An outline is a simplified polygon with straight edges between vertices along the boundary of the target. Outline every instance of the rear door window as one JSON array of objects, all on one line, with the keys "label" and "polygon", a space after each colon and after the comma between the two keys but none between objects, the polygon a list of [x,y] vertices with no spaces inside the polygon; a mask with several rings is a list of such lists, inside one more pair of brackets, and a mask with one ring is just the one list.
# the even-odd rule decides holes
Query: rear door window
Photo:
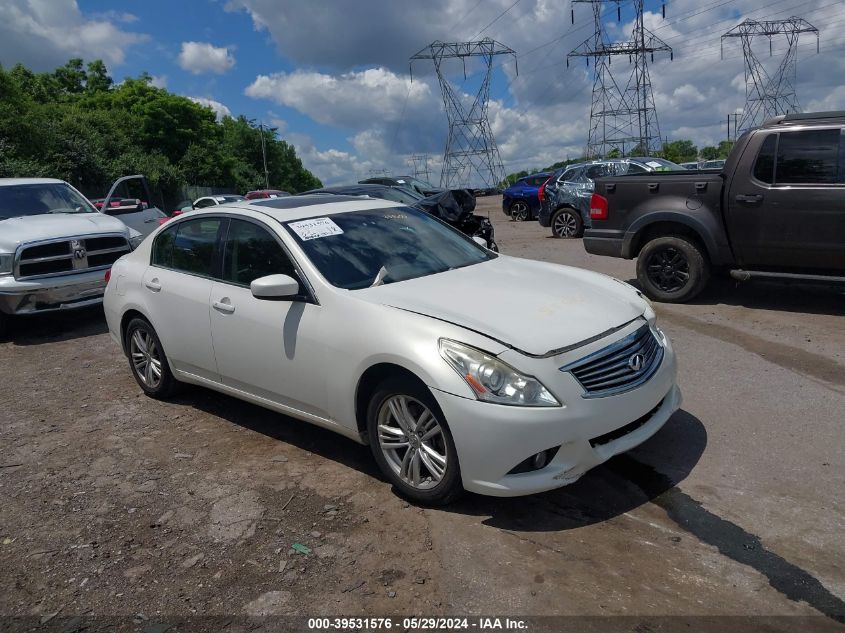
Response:
[{"label": "rear door window", "polygon": [[764,183],[772,184],[774,177],[774,165],[778,134],[770,134],[765,139],[760,149],[754,164],[753,172],[754,178]]},{"label": "rear door window", "polygon": [[839,175],[840,129],[829,129],[827,130],[814,130],[780,133],[779,138],[775,171],[775,184],[827,184],[836,183],[841,180]]},{"label": "rear door window", "polygon": [[172,248],[171,268],[184,272],[209,277],[213,276],[213,267],[214,255],[219,233],[223,220],[219,218],[199,218],[178,223],[177,229]]}]

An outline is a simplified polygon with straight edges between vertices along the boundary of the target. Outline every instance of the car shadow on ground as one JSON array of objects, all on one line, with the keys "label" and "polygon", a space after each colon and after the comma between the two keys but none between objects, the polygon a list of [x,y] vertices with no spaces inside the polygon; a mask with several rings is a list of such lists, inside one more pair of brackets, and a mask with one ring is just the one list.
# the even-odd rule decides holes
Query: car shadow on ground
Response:
[{"label": "car shadow on ground", "polygon": [[452,505],[445,507],[443,511],[487,517],[481,523],[501,529],[523,532],[548,532],[574,529],[614,518],[650,501],[671,489],[686,478],[701,458],[707,443],[707,434],[704,426],[697,418],[686,411],[680,410],[674,414],[662,429],[646,442],[633,450],[615,457],[588,472],[575,483],[546,493],[514,498],[499,498],[476,495],[468,495]]},{"label": "car shadow on ground", "polygon": [[24,346],[47,344],[105,334],[108,330],[102,307],[97,306],[73,310],[33,315],[9,317],[8,330],[4,338],[0,342],[10,342],[15,345]]},{"label": "car shadow on ground", "polygon": [[190,385],[169,401],[189,406],[270,438],[347,466],[386,483],[375,463],[369,448],[335,432],[202,387]]},{"label": "car shadow on ground", "polygon": [[[634,509],[673,487],[686,478],[700,458],[707,444],[707,433],[702,423],[688,412],[681,410],[674,414],[661,430],[641,446],[590,471],[576,483],[547,493],[513,498],[498,498],[469,494],[440,510],[484,517],[483,523],[500,528],[530,532],[566,530],[604,521]],[[174,400],[258,433],[352,468],[387,485],[368,448],[333,432],[201,387],[190,387]]]},{"label": "car shadow on ground", "polygon": [[[728,277],[713,277],[707,286],[698,297],[688,303],[692,305],[730,305],[762,310],[785,312],[839,316],[845,316],[845,286],[828,284],[785,283],[781,282],[757,281],[739,282]],[[636,279],[629,279],[627,282],[641,289],[640,285]]]}]

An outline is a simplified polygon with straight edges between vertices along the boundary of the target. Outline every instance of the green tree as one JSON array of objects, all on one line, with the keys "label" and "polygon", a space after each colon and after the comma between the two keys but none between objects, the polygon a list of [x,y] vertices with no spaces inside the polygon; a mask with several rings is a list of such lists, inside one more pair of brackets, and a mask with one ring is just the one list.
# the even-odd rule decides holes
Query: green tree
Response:
[{"label": "green tree", "polygon": [[726,159],[731,152],[735,143],[734,141],[726,140],[720,142],[717,148],[717,157],[720,159]]},{"label": "green tree", "polygon": [[85,82],[87,77],[83,65],[83,60],[79,58],[73,58],[63,66],[56,69],[54,75],[58,83],[60,89],[70,93],[78,93],[83,91],[85,87]]},{"label": "green tree", "polygon": [[700,152],[700,156],[702,160],[714,160],[719,158],[719,151],[717,147],[707,146],[702,148]]},{"label": "green tree", "polygon": [[96,60],[87,64],[86,84],[86,88],[89,92],[104,91],[111,88],[113,81],[109,74],[105,65],[101,60]]},{"label": "green tree", "polygon": [[695,161],[698,155],[698,148],[689,140],[678,140],[664,144],[662,152],[664,158],[676,163]]}]

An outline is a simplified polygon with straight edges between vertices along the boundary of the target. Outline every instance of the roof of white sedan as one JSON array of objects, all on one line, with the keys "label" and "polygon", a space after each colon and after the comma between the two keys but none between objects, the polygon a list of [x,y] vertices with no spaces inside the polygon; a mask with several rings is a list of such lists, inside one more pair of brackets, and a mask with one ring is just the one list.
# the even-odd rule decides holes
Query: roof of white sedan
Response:
[{"label": "roof of white sedan", "polygon": [[281,222],[289,221],[348,212],[404,206],[401,202],[370,198],[365,196],[347,196],[319,194],[265,199],[249,200],[236,203],[228,203],[215,207],[209,207],[202,210],[209,212],[219,212],[225,208],[243,208],[263,213]]},{"label": "roof of white sedan", "polygon": [[50,178],[0,178],[0,186],[8,186],[34,184],[60,184],[65,182],[61,180]]}]

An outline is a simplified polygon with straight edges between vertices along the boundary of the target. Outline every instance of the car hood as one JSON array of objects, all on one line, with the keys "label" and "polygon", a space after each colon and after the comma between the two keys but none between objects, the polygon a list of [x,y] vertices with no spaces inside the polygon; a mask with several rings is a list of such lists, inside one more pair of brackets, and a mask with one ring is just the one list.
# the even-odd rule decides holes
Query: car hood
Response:
[{"label": "car hood", "polygon": [[12,252],[22,243],[68,237],[83,236],[98,233],[119,233],[127,236],[128,228],[118,219],[98,213],[80,213],[78,214],[51,214],[27,216],[0,220],[0,251]]},{"label": "car hood", "polygon": [[607,276],[581,269],[512,257],[501,256],[488,262],[424,277],[355,291],[356,295],[365,300],[413,312],[455,324],[477,332],[530,356],[545,356],[578,346],[621,327],[644,314],[648,305],[630,288]]}]

